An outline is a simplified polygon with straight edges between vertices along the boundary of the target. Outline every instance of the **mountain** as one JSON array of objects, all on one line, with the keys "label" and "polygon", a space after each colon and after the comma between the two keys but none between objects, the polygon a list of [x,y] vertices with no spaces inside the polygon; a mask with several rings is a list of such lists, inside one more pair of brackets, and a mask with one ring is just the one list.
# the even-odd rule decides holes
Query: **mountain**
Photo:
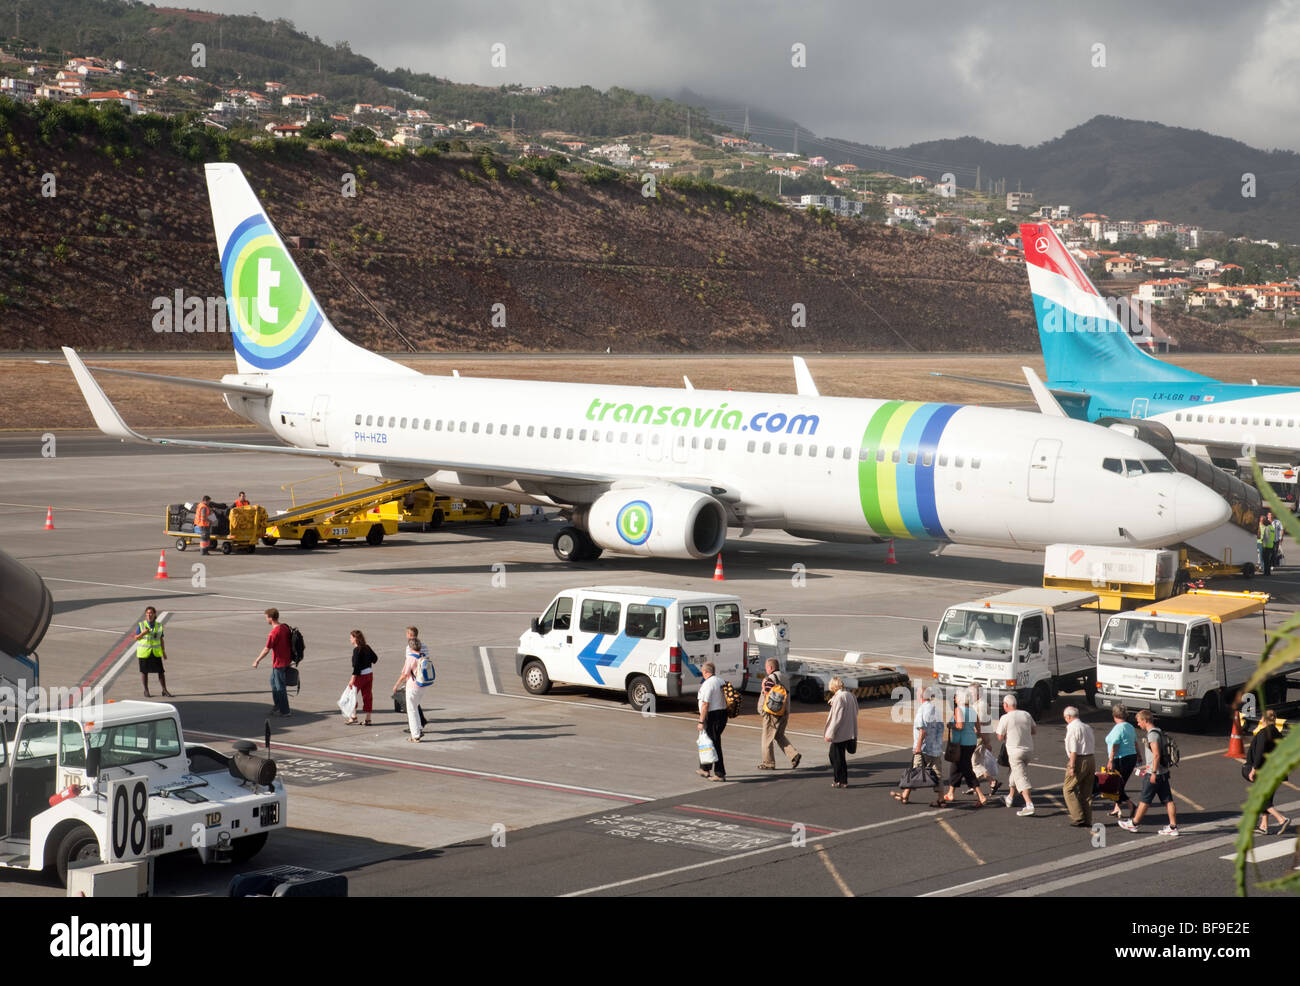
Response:
[{"label": "mountain", "polygon": [[[674,177],[660,182],[658,197],[646,198],[636,177],[596,168],[581,174],[538,161],[531,170],[496,159],[489,151],[411,154],[326,141],[320,149],[297,139],[242,144],[183,117],[125,117],[120,110],[46,103],[27,108],[0,98],[0,145],[6,156],[0,195],[0,350],[46,350],[65,344],[90,349],[224,351],[231,342],[218,331],[184,331],[175,298],[220,313],[223,293],[201,162],[229,158],[241,164],[280,231],[296,239],[295,259],[337,327],[368,348],[443,351],[711,352],[888,350],[1025,351],[1038,347],[1024,270],[978,257],[953,240],[784,208],[745,192]],[[1157,320],[1189,350],[1258,351],[1254,343],[1227,329],[1162,312]],[[161,311],[172,311],[172,332],[159,331]],[[340,194],[349,174],[355,178],[356,197]]]}]

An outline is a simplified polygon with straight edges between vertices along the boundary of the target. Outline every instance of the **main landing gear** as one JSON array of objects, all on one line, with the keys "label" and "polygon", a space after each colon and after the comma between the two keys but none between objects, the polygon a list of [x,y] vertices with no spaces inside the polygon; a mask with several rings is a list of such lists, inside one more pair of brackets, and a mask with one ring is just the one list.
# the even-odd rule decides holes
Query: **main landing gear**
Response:
[{"label": "main landing gear", "polygon": [[602,553],[602,549],[595,545],[587,533],[574,526],[565,526],[554,536],[553,549],[557,559],[567,562],[595,561]]}]

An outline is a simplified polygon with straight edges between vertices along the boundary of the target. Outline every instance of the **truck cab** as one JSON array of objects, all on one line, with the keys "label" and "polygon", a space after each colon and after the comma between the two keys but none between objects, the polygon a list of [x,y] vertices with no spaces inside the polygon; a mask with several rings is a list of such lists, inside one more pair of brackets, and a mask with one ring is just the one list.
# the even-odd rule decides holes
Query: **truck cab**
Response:
[{"label": "truck cab", "polygon": [[[1087,634],[1082,646],[1062,642],[1057,631],[1056,614],[1098,604],[1098,594],[1088,592],[1026,588],[952,606],[943,615],[933,646],[933,676],[943,685],[959,687],[977,685],[987,692],[990,708],[996,708],[1003,693],[1015,692],[1019,706],[1039,720],[1061,691],[1090,690],[1095,682],[1095,669]],[[929,647],[929,627],[922,627],[923,642]]]},{"label": "truck cab", "polygon": [[[69,866],[80,861],[115,861],[153,856],[194,848],[204,861],[248,858],[262,847],[270,831],[285,825],[285,791],[274,779],[274,763],[243,751],[228,757],[201,745],[185,744],[176,708],[164,703],[125,701],[98,706],[32,713],[21,716],[11,743],[0,733],[0,867],[40,870],[52,865],[64,882]],[[257,761],[253,780],[239,769],[249,760]]]},{"label": "truck cab", "polygon": [[[1256,666],[1256,662],[1225,651],[1223,624],[1257,614],[1262,618],[1270,595],[1259,592],[1225,592],[1194,590],[1184,595],[1109,617],[1102,634],[1097,655],[1097,707],[1108,709],[1121,702],[1130,707],[1145,707],[1164,717],[1196,719],[1202,727],[1208,727],[1222,711],[1229,709]],[[1272,678],[1265,686],[1266,703],[1285,697],[1286,678]]]}]

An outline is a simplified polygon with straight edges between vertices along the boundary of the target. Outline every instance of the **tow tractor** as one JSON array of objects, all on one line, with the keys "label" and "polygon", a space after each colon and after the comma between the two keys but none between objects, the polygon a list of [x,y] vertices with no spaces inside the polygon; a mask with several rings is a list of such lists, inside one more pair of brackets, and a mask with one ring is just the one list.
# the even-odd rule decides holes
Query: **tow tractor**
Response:
[{"label": "tow tractor", "polygon": [[747,611],[746,666],[748,670],[745,689],[752,693],[760,692],[767,658],[777,658],[781,671],[787,675],[793,698],[808,703],[824,703],[829,697],[829,682],[832,677],[839,676],[845,687],[861,699],[892,697],[898,688],[909,688],[909,678],[903,666],[865,660],[860,652],[848,652],[839,660],[819,659],[790,654],[789,626],[786,620],[766,617],[766,608]]},{"label": "tow tractor", "polygon": [[[240,741],[230,756],[184,740],[178,712],[171,704],[134,701],[22,713],[12,740],[0,729],[0,867],[33,870],[53,867],[64,883],[70,864],[96,861],[117,862],[195,849],[204,861],[247,859],[261,849],[271,831],[286,826],[286,794],[272,758],[256,754],[252,742]],[[39,667],[35,652],[53,617],[52,597],[38,574],[0,550],[0,577],[9,605],[0,608],[0,677],[21,705],[35,690]]]},{"label": "tow tractor", "polygon": [[[1229,592],[1197,589],[1180,596],[1109,617],[1097,651],[1097,707],[1108,709],[1121,702],[1131,708],[1149,708],[1159,716],[1194,719],[1201,728],[1208,728],[1222,712],[1233,707],[1245,682],[1253,673],[1258,662],[1224,651],[1223,625],[1258,613],[1265,630],[1264,613],[1270,595],[1260,592]],[[1297,665],[1291,665],[1268,679],[1264,685],[1265,706],[1286,702],[1289,688],[1296,684]]]}]

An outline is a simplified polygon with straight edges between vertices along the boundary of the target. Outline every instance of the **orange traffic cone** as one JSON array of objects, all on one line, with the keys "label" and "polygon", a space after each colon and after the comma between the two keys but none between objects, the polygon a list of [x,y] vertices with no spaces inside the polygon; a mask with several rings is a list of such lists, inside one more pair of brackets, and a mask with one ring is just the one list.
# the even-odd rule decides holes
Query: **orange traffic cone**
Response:
[{"label": "orange traffic cone", "polygon": [[713,579],[715,581],[725,581],[725,579],[720,552],[717,557]]},{"label": "orange traffic cone", "polygon": [[47,507],[47,515],[44,526],[44,530],[53,530],[55,529],[53,521],[52,506]]},{"label": "orange traffic cone", "polygon": [[165,556],[165,548],[160,551],[160,556],[156,573],[155,579],[167,579],[168,575],[166,567]]},{"label": "orange traffic cone", "polygon": [[890,539],[888,546],[888,551],[885,563],[887,565],[897,565],[898,563],[896,558],[893,539]]},{"label": "orange traffic cone", "polygon": [[1243,759],[1247,756],[1244,748],[1240,712],[1234,712],[1233,716],[1229,747],[1224,756],[1228,758]]}]

